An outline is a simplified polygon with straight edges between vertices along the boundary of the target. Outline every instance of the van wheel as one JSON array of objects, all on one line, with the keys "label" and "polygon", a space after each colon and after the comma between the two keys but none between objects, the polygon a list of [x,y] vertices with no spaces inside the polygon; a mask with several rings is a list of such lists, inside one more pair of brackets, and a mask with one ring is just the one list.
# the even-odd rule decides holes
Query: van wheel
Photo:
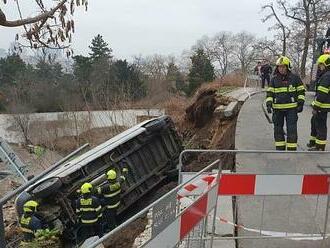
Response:
[{"label": "van wheel", "polygon": [[48,196],[58,191],[58,190],[62,185],[62,183],[59,178],[51,178],[47,180],[42,182],[31,191],[32,195],[37,198],[43,198]]}]

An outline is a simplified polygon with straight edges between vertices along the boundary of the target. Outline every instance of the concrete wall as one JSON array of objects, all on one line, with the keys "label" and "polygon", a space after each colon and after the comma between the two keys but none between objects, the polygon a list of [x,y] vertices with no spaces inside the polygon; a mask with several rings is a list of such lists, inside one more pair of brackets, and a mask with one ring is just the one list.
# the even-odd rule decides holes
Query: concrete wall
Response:
[{"label": "concrete wall", "polygon": [[22,133],[17,124],[24,121],[28,123],[29,131],[29,137],[38,136],[54,136],[59,137],[76,135],[91,129],[96,128],[119,126],[131,127],[137,124],[141,118],[152,117],[164,115],[165,111],[162,109],[135,109],[133,110],[96,111],[88,112],[89,111],[72,112],[39,113],[19,115],[20,121],[17,121],[18,116],[4,114],[0,115],[0,137],[4,138],[7,142],[14,143],[20,143],[24,141]]}]

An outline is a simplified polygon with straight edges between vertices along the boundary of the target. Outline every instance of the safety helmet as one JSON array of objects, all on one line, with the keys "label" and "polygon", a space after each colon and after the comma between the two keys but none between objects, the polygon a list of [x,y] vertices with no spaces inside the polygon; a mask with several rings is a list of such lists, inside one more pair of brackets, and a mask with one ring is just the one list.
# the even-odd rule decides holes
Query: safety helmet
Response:
[{"label": "safety helmet", "polygon": [[107,175],[107,179],[112,180],[116,179],[117,178],[117,174],[115,170],[112,169],[108,171],[106,175]]},{"label": "safety helmet", "polygon": [[29,200],[31,201],[27,201],[23,206],[23,211],[26,212],[35,212],[37,209],[38,204],[39,206],[38,202],[34,201],[35,200]]},{"label": "safety helmet", "polygon": [[81,193],[84,194],[91,193],[92,188],[93,188],[92,184],[88,183],[84,183],[81,187]]},{"label": "safety helmet", "polygon": [[330,54],[324,54],[322,55],[318,58],[317,63],[318,65],[322,64],[326,66],[326,67],[330,66]]},{"label": "safety helmet", "polygon": [[285,56],[281,56],[276,62],[276,66],[284,65],[287,66],[288,70],[291,70],[291,62],[289,58]]}]

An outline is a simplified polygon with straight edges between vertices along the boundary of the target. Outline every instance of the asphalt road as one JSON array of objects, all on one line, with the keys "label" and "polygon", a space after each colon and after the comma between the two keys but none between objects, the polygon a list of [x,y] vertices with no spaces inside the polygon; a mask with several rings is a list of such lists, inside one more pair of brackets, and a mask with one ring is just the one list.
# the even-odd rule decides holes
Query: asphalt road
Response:
[{"label": "asphalt road", "polygon": [[[326,205],[326,197],[322,196],[243,196],[237,198],[238,208],[238,223],[250,228],[258,230],[276,232],[272,235],[276,235],[280,232],[310,234],[319,234],[323,232],[325,219]],[[270,174],[315,174],[330,173],[330,155],[292,154],[238,154],[236,158],[236,171],[243,173]],[[240,112],[237,125],[236,134],[236,149],[246,149],[253,150],[257,149],[266,150],[274,150],[273,127],[268,121],[262,109],[262,105],[265,98],[265,93],[260,93],[255,95],[245,102]],[[310,248],[323,247],[330,247],[330,237],[324,241],[320,240],[295,240],[280,238],[282,239],[239,239],[238,244],[240,248],[256,248],[263,247],[272,248],[279,247],[283,248],[302,247]],[[298,127],[298,150],[307,150],[306,145],[308,141],[310,133],[310,126],[311,108],[309,105],[312,99],[312,94],[308,94],[306,101],[306,105],[303,112],[299,114]],[[254,236],[261,237],[260,233],[239,229],[238,232],[240,237]],[[330,233],[330,227],[328,227],[326,233]]]}]

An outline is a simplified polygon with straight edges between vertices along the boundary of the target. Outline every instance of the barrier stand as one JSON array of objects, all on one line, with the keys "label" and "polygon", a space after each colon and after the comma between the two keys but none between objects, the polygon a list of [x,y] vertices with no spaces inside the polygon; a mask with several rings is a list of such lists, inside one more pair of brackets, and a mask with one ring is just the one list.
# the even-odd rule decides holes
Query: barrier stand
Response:
[{"label": "barrier stand", "polygon": [[[108,233],[90,246],[91,248],[95,247],[108,239],[140,217],[152,210],[154,216],[163,216],[161,215],[168,212],[173,213],[169,205],[174,205],[175,213],[170,215],[170,217],[153,218],[152,229],[151,236],[139,247],[157,247],[161,248],[170,247],[192,247],[192,240],[198,240],[200,247],[204,247],[205,242],[209,242],[211,248],[216,240],[261,239],[289,239],[293,240],[310,239],[324,240],[328,237],[327,230],[328,221],[324,221],[324,232],[320,234],[307,234],[283,232],[262,231],[265,206],[264,201],[262,204],[262,218],[259,230],[254,229],[233,223],[222,219],[217,212],[217,207],[219,203],[218,196],[262,196],[265,198],[267,196],[295,196],[322,195],[328,197],[326,215],[328,218],[328,213],[330,201],[329,182],[330,174],[279,174],[275,175],[271,174],[222,174],[220,161],[216,160],[199,172],[185,183],[180,183],[178,186],[119,226]],[[215,153],[274,154],[291,154],[328,155],[330,152],[280,151],[246,150],[185,150],[180,154],[179,161],[179,169],[181,175],[182,161],[184,154],[189,153]],[[253,236],[215,237],[215,233],[217,220],[227,223],[237,228],[242,228],[250,232],[259,233],[259,236]],[[208,236],[206,219],[211,212],[213,216],[210,236]],[[199,186],[204,187],[201,193],[197,198],[192,200],[189,192],[194,192]],[[201,227],[201,231],[198,237],[194,237],[191,233],[200,223]],[[217,173],[205,173],[215,166],[217,164],[219,169]],[[291,208],[292,201],[288,204]]]}]

